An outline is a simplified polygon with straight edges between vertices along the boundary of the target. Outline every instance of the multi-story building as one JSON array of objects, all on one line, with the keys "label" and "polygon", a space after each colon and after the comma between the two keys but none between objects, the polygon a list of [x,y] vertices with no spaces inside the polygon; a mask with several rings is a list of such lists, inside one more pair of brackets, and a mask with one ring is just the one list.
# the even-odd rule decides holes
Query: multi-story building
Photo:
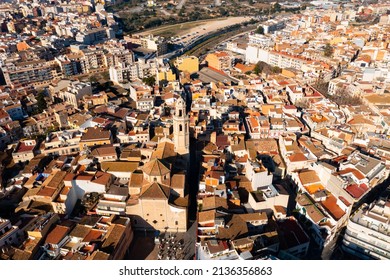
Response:
[{"label": "multi-story building", "polygon": [[105,53],[106,65],[109,66],[127,65],[131,65],[135,62],[134,54],[133,52],[127,49],[113,48],[112,49],[108,49],[108,53],[106,55]]},{"label": "multi-story building", "polygon": [[17,62],[10,62],[5,64],[2,69],[6,84],[9,85],[25,84],[42,85],[40,86],[46,85],[54,79],[62,76],[61,68],[57,60],[45,61],[41,60],[39,61]]},{"label": "multi-story building", "polygon": [[249,44],[255,44],[265,48],[268,47],[272,47],[274,44],[272,37],[263,35],[262,34],[258,34],[254,33],[256,34],[250,34],[249,37]]},{"label": "multi-story building", "polygon": [[348,221],[347,227],[343,241],[342,248],[347,252],[363,259],[390,259],[390,229],[389,225],[390,217],[390,201],[387,199],[381,199],[369,205],[365,204],[361,207],[352,215]]},{"label": "multi-story building", "polygon": [[82,134],[79,130],[68,130],[64,131],[60,131],[49,134],[43,144],[45,149],[42,149],[42,153],[48,155],[67,155],[79,152],[80,151],[79,144]]},{"label": "multi-story building", "polygon": [[255,191],[262,187],[268,186],[272,184],[273,176],[271,172],[269,172],[267,168],[259,161],[252,161],[248,160],[246,164],[246,176],[252,184],[252,189]]},{"label": "multi-story building", "polygon": [[79,143],[80,149],[81,150],[85,149],[87,147],[91,147],[99,145],[103,145],[112,144],[113,141],[111,131],[109,130],[104,130],[103,128],[97,127],[91,127],[93,128],[88,128],[87,130],[82,136]]},{"label": "multi-story building", "polygon": [[12,153],[12,156],[15,162],[22,162],[29,161],[34,158],[34,157],[37,153],[37,148],[36,150],[37,143],[35,140],[29,139],[31,140],[23,140],[18,143]]},{"label": "multi-story building", "polygon": [[141,64],[137,63],[134,63],[134,64],[126,66],[122,65],[114,66],[109,67],[110,80],[114,82],[115,83],[125,83],[131,81],[137,80],[138,79],[142,79],[144,76],[143,68]]},{"label": "multi-story building", "polygon": [[2,105],[4,106],[4,109],[9,116],[10,116],[13,121],[18,120],[23,120],[26,116],[21,103],[19,102],[21,101],[13,102],[3,101]]},{"label": "multi-story building", "polygon": [[175,61],[174,64],[175,66],[179,71],[192,73],[195,72],[199,71],[199,60],[197,57],[193,56],[186,56],[182,57],[178,57]]},{"label": "multi-story building", "polygon": [[76,107],[76,108],[80,106],[82,101],[85,96],[92,95],[92,88],[90,83],[75,81],[76,82],[71,82],[66,88],[57,93],[59,97],[60,98],[65,101]]},{"label": "multi-story building", "polygon": [[89,49],[83,50],[83,54],[84,54],[83,58],[81,62],[82,64],[82,68],[85,69],[84,72],[88,72],[91,70],[96,69],[103,68],[108,66],[107,61],[105,56],[105,52],[101,49],[97,48],[98,49]]},{"label": "multi-story building", "polygon": [[157,51],[158,55],[162,55],[167,53],[168,49],[168,45],[166,40],[162,37],[150,35],[147,36],[142,38],[141,39],[141,46],[149,50]]},{"label": "multi-story building", "polygon": [[0,248],[5,247],[3,246],[8,246],[17,244],[20,240],[18,240],[19,229],[17,226],[13,226],[9,220],[0,218]]},{"label": "multi-story building", "polygon": [[94,44],[100,42],[107,40],[113,39],[115,36],[113,29],[109,28],[95,28],[84,32],[80,32],[77,34],[75,39],[79,42],[88,45]]},{"label": "multi-story building", "polygon": [[136,101],[136,108],[142,111],[150,111],[154,106],[154,100],[155,100],[154,96],[149,96],[145,95],[140,99]]},{"label": "multi-story building", "polygon": [[208,54],[205,59],[207,62],[209,67],[211,67],[218,70],[223,70],[231,68],[232,64],[232,60],[230,55],[228,53],[224,52],[218,52],[220,51],[217,52]]},{"label": "multi-story building", "polygon": [[273,19],[271,19],[261,25],[262,26],[264,30],[264,34],[273,33],[278,30],[280,30],[284,28],[285,26],[285,21],[283,20],[278,21]]}]

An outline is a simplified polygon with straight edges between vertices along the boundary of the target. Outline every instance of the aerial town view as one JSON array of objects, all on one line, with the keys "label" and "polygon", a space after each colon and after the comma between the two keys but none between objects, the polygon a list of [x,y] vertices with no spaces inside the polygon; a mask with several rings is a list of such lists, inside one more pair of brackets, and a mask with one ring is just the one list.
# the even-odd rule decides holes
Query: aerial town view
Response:
[{"label": "aerial town view", "polygon": [[41,0],[0,0],[0,260],[390,260],[390,0]]}]

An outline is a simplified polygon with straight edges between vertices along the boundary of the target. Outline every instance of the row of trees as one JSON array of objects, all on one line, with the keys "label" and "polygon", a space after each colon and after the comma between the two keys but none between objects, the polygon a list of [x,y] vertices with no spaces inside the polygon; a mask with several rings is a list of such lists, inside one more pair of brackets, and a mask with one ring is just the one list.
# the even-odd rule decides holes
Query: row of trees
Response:
[{"label": "row of trees", "polygon": [[361,99],[360,98],[356,96],[352,96],[348,91],[347,89],[343,88],[338,88],[335,93],[336,94],[331,95],[327,94],[325,96],[330,100],[334,102],[340,106],[343,105],[353,105],[351,106],[361,105],[362,103]]}]

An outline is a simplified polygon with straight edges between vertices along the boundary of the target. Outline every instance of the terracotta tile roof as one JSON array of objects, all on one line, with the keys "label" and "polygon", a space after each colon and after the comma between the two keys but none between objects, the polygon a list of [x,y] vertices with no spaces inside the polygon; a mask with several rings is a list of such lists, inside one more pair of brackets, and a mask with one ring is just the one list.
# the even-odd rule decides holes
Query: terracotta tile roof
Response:
[{"label": "terracotta tile roof", "polygon": [[345,213],[337,204],[337,200],[333,195],[329,195],[327,199],[321,202],[322,206],[327,210],[336,221],[338,220],[345,215]]},{"label": "terracotta tile roof", "polygon": [[204,210],[216,209],[221,208],[228,209],[228,207],[226,199],[222,197],[212,196],[208,197],[205,197],[202,199],[203,209]]},{"label": "terracotta tile roof", "polygon": [[221,227],[220,226],[219,231],[217,237],[220,239],[234,240],[238,238],[241,238],[246,236],[248,232],[248,227],[246,221],[244,221],[240,216],[242,215],[238,214],[235,214],[227,224],[227,228]]},{"label": "terracotta tile roof", "polygon": [[46,187],[42,187],[37,193],[38,196],[51,197],[54,195],[57,189],[56,188]]},{"label": "terracotta tile roof", "polygon": [[117,155],[115,147],[112,145],[105,145],[103,146],[102,146],[95,148],[92,149],[91,154],[96,157],[109,156],[115,156]]},{"label": "terracotta tile roof", "polygon": [[101,169],[106,172],[110,173],[111,172],[133,172],[138,168],[139,164],[139,162],[121,161],[107,161],[101,163]]},{"label": "terracotta tile roof", "polygon": [[339,199],[348,207],[352,204],[346,200],[343,196],[339,196]]},{"label": "terracotta tile roof", "polygon": [[364,184],[356,185],[358,184],[354,184],[347,186],[345,189],[351,196],[357,199],[358,199],[363,196],[363,195],[368,189],[366,185]]},{"label": "terracotta tile roof", "polygon": [[215,220],[215,216],[216,214],[215,210],[209,210],[207,211],[202,211],[198,213],[198,220],[199,224],[211,223],[214,224]]},{"label": "terracotta tile roof", "polygon": [[239,63],[237,63],[234,67],[238,69],[242,72],[245,73],[249,71],[253,71],[255,67],[255,65],[254,64],[246,65]]},{"label": "terracotta tile roof", "polygon": [[87,226],[79,224],[77,224],[75,228],[70,232],[69,236],[75,237],[83,239],[84,238],[88,235],[91,230],[91,228]]},{"label": "terracotta tile roof", "polygon": [[320,179],[317,174],[314,170],[307,170],[303,171],[300,171],[298,175],[301,182],[303,186],[307,185],[308,184],[312,184],[320,182]]},{"label": "terracotta tile roof", "polygon": [[32,152],[34,150],[35,146],[36,145],[26,145],[22,140],[18,146],[17,145],[17,150],[13,152],[16,153],[21,153]]},{"label": "terracotta tile roof", "polygon": [[207,242],[206,240],[207,247],[211,254],[215,254],[219,252],[222,252],[229,248],[229,247],[226,241],[216,240],[208,240]]},{"label": "terracotta tile roof", "polygon": [[85,237],[82,242],[91,242],[96,241],[101,239],[103,235],[103,232],[99,230],[95,229],[93,229],[89,231],[89,232]]},{"label": "terracotta tile roof", "polygon": [[95,174],[83,173],[82,173],[78,175],[73,179],[77,180],[90,181],[94,183],[104,185],[108,185],[108,184],[112,178],[112,175],[108,173],[99,171],[98,170]]},{"label": "terracotta tile roof", "polygon": [[365,179],[365,176],[358,170],[354,168],[347,168],[343,170],[342,170],[335,174],[342,175],[346,175],[352,173],[358,180],[362,180]]},{"label": "terracotta tile roof", "polygon": [[153,153],[151,157],[152,158],[163,159],[167,158],[171,158],[176,157],[177,153],[174,150],[174,144],[166,141],[164,141],[159,143],[156,149]]},{"label": "terracotta tile roof", "polygon": [[174,174],[171,178],[171,188],[176,189],[184,190],[185,186],[185,181],[186,177],[185,174]]},{"label": "terracotta tile roof", "polygon": [[170,169],[167,168],[160,160],[155,158],[156,159],[152,159],[142,167],[143,172],[148,175],[151,176],[163,176],[169,173],[170,173]]},{"label": "terracotta tile roof", "polygon": [[67,235],[70,230],[70,228],[58,225],[56,225],[54,229],[48,234],[46,239],[45,242],[47,244],[57,244]]},{"label": "terracotta tile roof", "polygon": [[355,125],[364,125],[366,124],[375,126],[374,122],[367,118],[362,115],[354,115],[353,119],[348,122],[348,124]]},{"label": "terracotta tile roof", "polygon": [[170,195],[170,188],[166,186],[162,185],[158,183],[153,183],[141,194],[140,199],[144,199],[163,200],[168,200]]},{"label": "terracotta tile roof", "polygon": [[184,197],[171,197],[171,201],[170,199],[169,204],[171,206],[175,206],[181,208],[187,208],[189,204],[188,197],[188,195]]},{"label": "terracotta tile roof", "polygon": [[111,134],[109,130],[103,130],[105,129],[98,127],[94,127],[96,128],[90,128],[85,132],[81,138],[80,142],[93,141],[102,140],[106,140],[110,139],[110,136]]},{"label": "terracotta tile roof", "polygon": [[214,55],[218,57],[227,57],[225,56],[229,57],[229,54],[225,52],[215,52]]},{"label": "terracotta tile roof", "polygon": [[241,214],[239,215],[241,219],[242,219],[246,222],[248,222],[258,220],[268,220],[267,216],[265,212],[260,212],[262,213],[253,213]]},{"label": "terracotta tile roof", "polygon": [[110,226],[107,232],[105,240],[102,245],[101,248],[102,251],[108,254],[110,254],[114,253],[117,247],[120,243],[125,233],[126,227],[122,225],[116,224]]},{"label": "terracotta tile roof", "polygon": [[132,173],[129,183],[129,187],[138,188],[142,188],[144,182],[144,178],[142,173]]},{"label": "terracotta tile roof", "polygon": [[314,184],[306,185],[305,188],[309,194],[313,194],[320,191],[325,189],[323,185],[319,183]]},{"label": "terracotta tile roof", "polygon": [[294,154],[289,156],[290,163],[291,162],[307,161],[308,160],[304,154],[297,152],[299,153],[294,153]]}]

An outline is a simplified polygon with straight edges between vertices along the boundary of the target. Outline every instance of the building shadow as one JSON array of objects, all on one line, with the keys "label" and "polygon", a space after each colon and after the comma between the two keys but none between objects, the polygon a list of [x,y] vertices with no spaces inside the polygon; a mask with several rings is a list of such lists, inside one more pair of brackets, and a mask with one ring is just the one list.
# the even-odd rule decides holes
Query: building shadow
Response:
[{"label": "building shadow", "polygon": [[[144,260],[148,258],[148,257],[153,251],[155,247],[154,239],[155,233],[154,231],[142,230],[138,230],[134,232],[134,238],[124,258],[126,260]],[[152,259],[154,259],[153,256]]]}]

